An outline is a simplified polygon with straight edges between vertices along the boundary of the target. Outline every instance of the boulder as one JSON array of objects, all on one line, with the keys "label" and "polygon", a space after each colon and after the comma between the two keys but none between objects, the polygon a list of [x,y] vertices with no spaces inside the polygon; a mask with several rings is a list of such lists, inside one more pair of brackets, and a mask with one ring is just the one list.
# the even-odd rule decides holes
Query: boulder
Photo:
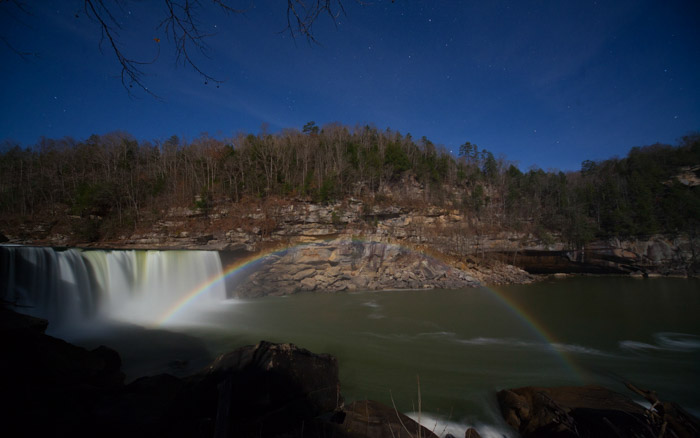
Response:
[{"label": "boulder", "polygon": [[649,410],[634,402],[629,397],[599,386],[592,385],[579,387],[557,387],[553,388],[527,387],[497,392],[497,397],[504,420],[524,437],[601,437],[606,436],[638,438],[663,436],[664,431],[672,432],[679,437],[690,437],[700,435],[700,422],[688,414],[675,404],[657,404],[664,412]]},{"label": "boulder", "polygon": [[481,438],[481,435],[475,429],[470,427],[470,428],[467,429],[465,433],[465,438]]},{"label": "boulder", "polygon": [[121,389],[123,385],[124,375],[120,370],[121,360],[118,353],[104,346],[90,351],[44,334],[47,325],[46,321],[16,313],[6,309],[0,309],[0,344],[2,348],[0,355],[0,395],[3,407],[2,430],[6,436],[73,436],[85,434],[80,432],[97,426],[99,422],[94,415],[94,410],[105,398]]},{"label": "boulder", "polygon": [[344,432],[350,437],[383,438],[415,438],[419,436],[425,438],[438,438],[434,433],[393,408],[372,400],[356,401],[343,410],[345,415],[341,426]]},{"label": "boulder", "polygon": [[[304,422],[309,423],[321,414],[334,411],[342,402],[338,377],[338,362],[332,355],[316,354],[290,344],[274,344],[263,341],[256,345],[244,347],[219,357],[201,373],[186,380],[191,389],[185,392],[186,397],[177,404],[178,417],[185,414],[183,406],[200,412],[200,418],[215,418],[214,428],[217,436],[260,437],[285,435],[303,427]],[[201,410],[200,406],[210,406],[210,410]],[[197,403],[190,402],[188,407],[188,400],[197,400]],[[189,424],[198,424],[197,420]]]}]

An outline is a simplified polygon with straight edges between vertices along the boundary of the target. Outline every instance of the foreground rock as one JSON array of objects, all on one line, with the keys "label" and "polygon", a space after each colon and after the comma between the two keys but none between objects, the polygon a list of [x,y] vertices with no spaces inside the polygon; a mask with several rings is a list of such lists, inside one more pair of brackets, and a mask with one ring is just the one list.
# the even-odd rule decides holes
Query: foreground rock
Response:
[{"label": "foreground rock", "polygon": [[419,253],[394,245],[375,242],[364,242],[337,240],[335,241],[292,248],[281,256],[270,256],[264,265],[237,286],[234,294],[241,297],[254,297],[268,295],[283,295],[301,291],[326,291],[441,288],[450,289],[479,286],[479,282],[465,272]]},{"label": "foreground rock", "polygon": [[318,355],[290,344],[274,344],[262,342],[254,346],[246,346],[219,357],[201,373],[182,379],[166,375],[140,378],[124,388],[125,398],[130,402],[125,405],[122,400],[114,404],[106,403],[109,410],[122,420],[118,426],[121,435],[273,437],[299,433],[305,426],[307,431],[322,430],[331,424],[316,418],[323,414],[332,413],[343,403],[339,388],[337,359],[329,355]]},{"label": "foreground rock", "polygon": [[525,438],[532,437],[616,437],[653,438],[665,436],[670,437],[693,437],[700,436],[700,422],[673,403],[659,403],[649,410],[633,402],[630,398],[599,386],[545,388],[529,387],[500,391],[497,396],[504,419]]},{"label": "foreground rock", "polygon": [[[337,359],[329,355],[315,354],[291,344],[272,344],[264,341],[254,346],[246,346],[219,357],[199,373],[182,379],[166,374],[141,378],[125,386],[118,353],[105,347],[89,351],[44,334],[47,322],[0,308],[0,339],[2,347],[0,358],[0,401],[3,407],[1,428],[3,436],[200,437],[289,437],[296,436],[352,438],[368,437],[389,438],[416,436],[419,426],[409,418],[388,407],[372,401],[356,402],[344,409],[340,388]],[[421,428],[420,436],[434,438],[428,430]]]},{"label": "foreground rock", "polygon": [[375,401],[367,400],[352,403],[344,409],[345,417],[342,424],[342,430],[350,436],[356,437],[379,438],[387,437],[398,438],[438,438],[433,432],[418,424],[408,417],[387,406]]},{"label": "foreground rock", "polygon": [[45,320],[19,314],[0,307],[0,395],[3,407],[1,429],[4,436],[69,436],[76,430],[101,430],[100,421],[93,416],[96,405],[123,388],[124,374],[120,371],[121,360],[117,352],[102,346],[90,351],[43,334],[48,325]]}]

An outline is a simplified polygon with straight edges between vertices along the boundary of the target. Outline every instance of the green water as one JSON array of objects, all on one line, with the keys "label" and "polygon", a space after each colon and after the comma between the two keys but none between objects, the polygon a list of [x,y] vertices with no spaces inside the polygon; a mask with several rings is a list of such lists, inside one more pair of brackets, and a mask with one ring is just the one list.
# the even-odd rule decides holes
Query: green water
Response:
[{"label": "green water", "polygon": [[[150,372],[168,371],[165,358],[192,360],[194,364],[204,363],[203,350],[211,356],[263,340],[294,343],[315,352],[333,354],[339,359],[342,393],[348,401],[369,398],[392,404],[392,398],[401,412],[417,411],[419,388],[423,412],[458,425],[493,425],[496,434],[505,431],[496,406],[495,390],[528,385],[572,385],[599,383],[626,393],[621,381],[630,381],[639,386],[657,391],[660,398],[676,401],[697,414],[700,407],[700,281],[680,279],[636,279],[617,277],[577,277],[525,285],[456,290],[399,291],[323,294],[309,293],[290,296],[224,302],[204,313],[193,315],[195,325],[168,327],[168,330],[187,334],[197,349],[174,348],[175,343],[149,343],[146,348],[158,351],[162,368]],[[151,361],[140,367],[138,349],[121,349],[127,370],[143,372],[159,364]]]}]

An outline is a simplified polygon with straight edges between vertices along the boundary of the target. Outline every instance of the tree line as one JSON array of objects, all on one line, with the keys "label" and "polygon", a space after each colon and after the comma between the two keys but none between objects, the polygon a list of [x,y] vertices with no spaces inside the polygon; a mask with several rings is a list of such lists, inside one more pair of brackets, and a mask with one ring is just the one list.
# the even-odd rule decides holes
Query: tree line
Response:
[{"label": "tree line", "polygon": [[[176,206],[196,207],[205,212],[221,202],[274,199],[329,203],[353,197],[369,203],[391,203],[409,207],[436,205],[460,210],[468,220],[503,229],[534,232],[545,241],[558,234],[576,247],[597,238],[679,232],[696,234],[700,229],[700,187],[676,177],[683,172],[700,173],[700,135],[685,136],[676,146],[661,145],[633,148],[625,158],[583,162],[580,171],[564,172],[533,169],[523,173],[516,165],[468,141],[460,146],[458,157],[424,137],[416,141],[411,135],[369,126],[349,127],[334,123],[320,127],[310,121],[301,130],[291,129],[276,133],[241,134],[223,141],[204,134],[189,142],[175,136],[163,141],[138,141],[124,131],[93,136],[82,142],[70,138],[41,140],[28,149],[6,142],[0,152],[0,208],[5,218],[37,220],[72,215],[85,219],[84,238],[97,239],[110,230],[128,228],[159,215],[166,208]],[[404,193],[407,186],[418,188],[410,193]]]}]

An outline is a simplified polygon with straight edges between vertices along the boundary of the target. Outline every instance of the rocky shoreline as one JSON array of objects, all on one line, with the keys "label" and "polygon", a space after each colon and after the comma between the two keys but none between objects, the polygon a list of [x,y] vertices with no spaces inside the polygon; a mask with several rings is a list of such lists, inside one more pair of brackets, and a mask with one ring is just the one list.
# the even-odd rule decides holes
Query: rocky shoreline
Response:
[{"label": "rocky shoreline", "polygon": [[125,385],[119,353],[105,346],[89,351],[45,334],[47,321],[0,308],[0,337],[4,352],[0,359],[0,398],[3,402],[3,429],[8,436],[203,437],[291,437],[298,436],[352,438],[410,438],[414,437],[437,438],[432,432],[394,409],[371,400],[356,401],[346,405],[340,391],[337,358],[326,354],[316,354],[291,344],[274,344],[262,341],[256,345],[245,346],[220,356],[199,372],[181,379],[167,374],[139,378]]},{"label": "rocky shoreline", "polygon": [[[371,400],[344,402],[338,377],[338,361],[334,356],[314,353],[291,344],[274,344],[263,341],[253,346],[245,346],[220,356],[199,372],[181,379],[167,374],[139,378],[125,385],[119,353],[105,346],[89,351],[44,334],[48,322],[0,308],[0,338],[4,350],[0,360],[0,397],[3,401],[3,430],[11,436],[83,436],[256,437],[261,438],[305,436],[348,438],[436,438],[435,433],[392,408]],[[651,407],[643,408],[628,397],[598,386],[539,388],[533,387],[503,390],[496,395],[505,421],[523,437],[590,437],[609,436],[642,438],[661,437],[691,437],[700,435],[700,421],[673,403],[659,401],[653,392],[630,388],[650,401]],[[477,430],[468,428],[464,437],[476,438],[480,436]]]}]

